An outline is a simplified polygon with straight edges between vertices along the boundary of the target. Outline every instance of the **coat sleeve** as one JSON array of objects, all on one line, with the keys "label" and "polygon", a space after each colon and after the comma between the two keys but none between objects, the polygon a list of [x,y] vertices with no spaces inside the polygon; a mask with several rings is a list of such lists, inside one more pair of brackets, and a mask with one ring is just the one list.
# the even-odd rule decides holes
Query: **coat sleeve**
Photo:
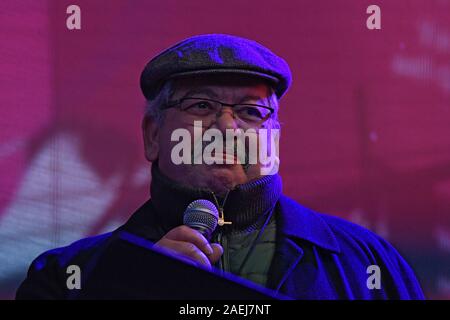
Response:
[{"label": "coat sleeve", "polygon": [[16,300],[54,299],[58,300],[65,299],[71,299],[76,296],[74,290],[67,289],[67,280],[70,275],[66,272],[69,265],[75,265],[79,266],[83,273],[82,279],[84,279],[86,267],[91,261],[95,261],[94,257],[99,255],[113,237],[111,237],[112,233],[109,233],[79,240],[66,247],[59,248],[48,251],[42,254],[35,259],[30,266],[26,278],[22,283],[16,292]]},{"label": "coat sleeve", "polygon": [[[382,299],[420,300],[425,298],[420,285],[412,269],[396,249],[390,243],[371,231],[360,226],[336,217],[325,216],[329,224],[332,228],[339,242],[342,252],[339,260],[343,265],[349,279],[353,279],[352,283],[360,290],[358,292],[365,298]],[[382,287],[378,290],[368,290],[365,280],[367,279],[366,268],[371,265],[375,265],[380,268]]]},{"label": "coat sleeve", "polygon": [[382,246],[387,257],[385,263],[388,268],[393,288],[396,288],[397,296],[401,299],[421,300],[425,299],[423,292],[414,272],[410,266],[394,247],[384,239],[378,236],[376,236],[381,246]]}]

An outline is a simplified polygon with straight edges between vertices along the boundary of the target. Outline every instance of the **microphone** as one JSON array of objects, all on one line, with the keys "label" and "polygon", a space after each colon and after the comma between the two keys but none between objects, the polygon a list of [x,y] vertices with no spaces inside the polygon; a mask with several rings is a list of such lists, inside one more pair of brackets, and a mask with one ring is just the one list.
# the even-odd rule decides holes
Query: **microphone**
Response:
[{"label": "microphone", "polygon": [[218,211],[215,205],[211,202],[203,199],[198,199],[189,204],[184,213],[183,218],[183,223],[193,229],[198,231],[209,241],[212,234],[216,227],[217,227],[219,215]]}]

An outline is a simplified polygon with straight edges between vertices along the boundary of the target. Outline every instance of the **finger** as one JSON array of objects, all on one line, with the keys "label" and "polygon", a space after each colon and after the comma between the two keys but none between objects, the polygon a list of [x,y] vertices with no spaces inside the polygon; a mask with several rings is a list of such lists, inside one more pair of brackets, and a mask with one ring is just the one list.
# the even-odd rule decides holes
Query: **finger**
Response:
[{"label": "finger", "polygon": [[165,238],[157,242],[155,245],[156,246],[164,249],[174,256],[180,256],[185,257],[196,263],[207,267],[211,267],[211,264],[205,254],[200,250],[193,244],[188,242],[178,241]]},{"label": "finger", "polygon": [[165,237],[173,240],[180,241],[188,242],[192,243],[203,252],[207,256],[214,254],[212,248],[208,241],[200,232],[189,227],[184,225],[182,225],[173,229],[167,233]]},{"label": "finger", "polygon": [[219,260],[223,253],[223,248],[220,244],[216,243],[212,243],[211,246],[213,250],[213,254],[208,256],[208,258],[211,264],[213,264],[217,262]]},{"label": "finger", "polygon": [[210,268],[211,264],[209,260],[205,254],[197,247],[193,244],[188,242],[180,242],[180,246],[181,252],[195,261],[199,262],[202,265]]}]

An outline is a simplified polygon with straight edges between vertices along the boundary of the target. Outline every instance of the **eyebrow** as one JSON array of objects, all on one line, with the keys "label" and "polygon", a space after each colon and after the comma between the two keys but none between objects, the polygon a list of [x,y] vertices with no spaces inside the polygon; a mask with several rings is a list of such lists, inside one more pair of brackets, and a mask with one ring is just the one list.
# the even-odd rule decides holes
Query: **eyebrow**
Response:
[{"label": "eyebrow", "polygon": [[[203,94],[211,98],[217,99],[219,98],[218,94],[214,91],[210,89],[206,88],[195,88],[186,92],[180,99],[181,99],[198,94]],[[247,95],[243,97],[242,97],[238,103],[243,103],[246,101],[251,100],[255,100],[256,102],[261,101],[265,102],[264,105],[268,102],[264,100],[267,100],[257,95]]]},{"label": "eyebrow", "polygon": [[239,103],[243,103],[245,101],[251,100],[255,100],[256,102],[261,101],[267,102],[263,100],[265,100],[265,99],[259,96],[255,95],[248,95],[242,98],[241,99]]},{"label": "eyebrow", "polygon": [[184,94],[182,98],[197,94],[202,94],[206,95],[211,98],[218,98],[218,97],[217,93],[210,89],[206,88],[195,88],[197,89],[192,89],[188,91]]}]

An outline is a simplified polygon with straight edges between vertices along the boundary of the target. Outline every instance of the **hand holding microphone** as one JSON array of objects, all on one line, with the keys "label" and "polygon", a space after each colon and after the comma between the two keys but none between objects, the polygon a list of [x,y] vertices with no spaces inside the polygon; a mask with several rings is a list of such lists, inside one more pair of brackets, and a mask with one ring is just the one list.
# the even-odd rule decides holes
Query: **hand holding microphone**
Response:
[{"label": "hand holding microphone", "polygon": [[184,224],[171,230],[154,245],[157,247],[164,248],[170,252],[188,259],[196,263],[209,267],[220,259],[224,249],[219,244],[215,243],[210,244],[209,241],[211,235],[217,226],[218,214],[217,208],[210,201],[201,199],[193,202],[185,209],[183,220]]}]

